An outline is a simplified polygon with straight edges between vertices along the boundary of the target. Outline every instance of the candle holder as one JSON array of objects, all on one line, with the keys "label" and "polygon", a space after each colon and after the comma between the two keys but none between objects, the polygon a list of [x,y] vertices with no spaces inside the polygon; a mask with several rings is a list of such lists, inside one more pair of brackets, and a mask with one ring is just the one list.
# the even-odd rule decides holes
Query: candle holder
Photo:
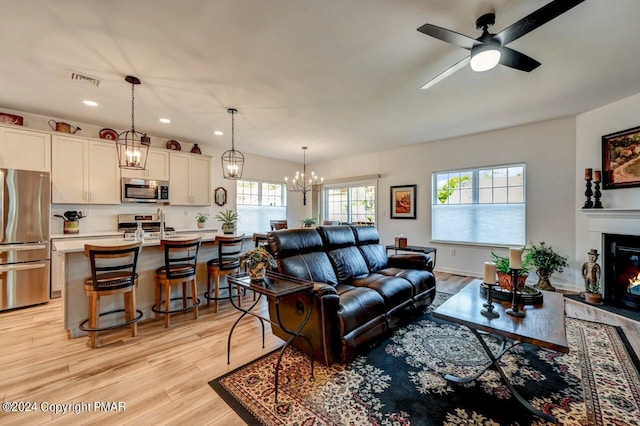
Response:
[{"label": "candle holder", "polygon": [[487,289],[487,303],[482,304],[485,309],[481,309],[481,314],[486,317],[490,319],[498,318],[499,314],[494,311],[494,307],[493,303],[492,294],[493,287],[495,287],[497,283],[486,283],[485,281],[484,285]]},{"label": "candle holder", "polygon": [[594,180],[594,199],[593,208],[603,208],[603,207],[600,200],[601,196],[600,185],[600,181],[598,181]]},{"label": "candle holder", "polygon": [[593,196],[593,192],[591,188],[591,183],[592,179],[590,177],[589,179],[585,179],[586,183],[586,189],[584,194],[586,198],[585,204],[584,204],[582,208],[585,209],[592,208],[593,206],[593,202],[591,199],[592,194]]},{"label": "candle holder", "polygon": [[516,297],[516,293],[518,278],[521,269],[510,268],[511,281],[512,301],[512,307],[506,310],[506,313],[515,317],[525,317],[526,315],[524,309],[519,311]]}]

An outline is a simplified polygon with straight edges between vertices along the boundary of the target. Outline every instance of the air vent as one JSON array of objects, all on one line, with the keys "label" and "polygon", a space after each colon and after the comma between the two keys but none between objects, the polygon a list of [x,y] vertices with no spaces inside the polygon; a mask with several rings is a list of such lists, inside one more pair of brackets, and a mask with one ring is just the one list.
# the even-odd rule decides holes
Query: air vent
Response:
[{"label": "air vent", "polygon": [[71,72],[70,76],[71,80],[90,84],[96,87],[100,87],[101,81],[103,80],[98,78],[75,72]]}]

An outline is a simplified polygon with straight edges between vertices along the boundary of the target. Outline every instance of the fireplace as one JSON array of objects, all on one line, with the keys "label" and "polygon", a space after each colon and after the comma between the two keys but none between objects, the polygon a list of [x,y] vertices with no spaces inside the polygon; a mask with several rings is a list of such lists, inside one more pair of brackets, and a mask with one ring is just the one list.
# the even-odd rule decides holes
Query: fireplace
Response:
[{"label": "fireplace", "polygon": [[617,306],[621,306],[640,310],[640,236],[632,235],[610,234],[603,234],[604,252],[604,291],[605,303]]}]

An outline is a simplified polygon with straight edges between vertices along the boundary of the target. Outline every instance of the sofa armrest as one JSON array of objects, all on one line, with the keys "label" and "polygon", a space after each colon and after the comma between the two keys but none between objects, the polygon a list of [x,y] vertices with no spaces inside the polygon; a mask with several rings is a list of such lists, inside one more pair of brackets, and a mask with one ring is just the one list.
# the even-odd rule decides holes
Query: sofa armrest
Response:
[{"label": "sofa armrest", "polygon": [[388,261],[388,266],[403,269],[408,269],[425,270],[433,272],[433,260],[428,254],[420,253],[413,253],[409,254],[398,254],[389,256]]}]

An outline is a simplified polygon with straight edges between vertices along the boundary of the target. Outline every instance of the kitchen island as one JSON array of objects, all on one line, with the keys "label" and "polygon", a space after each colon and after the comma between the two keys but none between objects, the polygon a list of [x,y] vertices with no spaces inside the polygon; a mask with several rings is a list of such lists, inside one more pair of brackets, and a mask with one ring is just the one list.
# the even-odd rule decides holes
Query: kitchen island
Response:
[{"label": "kitchen island", "polygon": [[[77,238],[73,239],[54,240],[52,244],[52,276],[60,283],[64,320],[64,326],[70,338],[83,336],[87,333],[79,329],[79,324],[88,317],[88,300],[84,290],[84,282],[91,274],[90,262],[84,254],[84,244],[110,246],[131,243],[132,239],[116,238]],[[151,310],[155,300],[155,270],[164,264],[164,253],[160,245],[160,239],[145,239],[138,259],[137,270],[139,277],[136,292],[136,307],[143,312],[143,321],[155,318],[155,314]],[[202,303],[207,300],[202,297],[206,291],[207,281],[207,273],[206,262],[217,256],[217,249],[214,243],[216,236],[223,236],[221,232],[195,232],[193,233],[180,233],[166,238],[175,240],[190,239],[200,235],[202,242],[198,256],[197,278],[198,294]],[[106,296],[101,298],[100,311],[104,312],[123,307],[122,296]],[[250,235],[244,245],[244,249],[249,249],[253,246]],[[222,288],[227,284],[221,283]]]}]

